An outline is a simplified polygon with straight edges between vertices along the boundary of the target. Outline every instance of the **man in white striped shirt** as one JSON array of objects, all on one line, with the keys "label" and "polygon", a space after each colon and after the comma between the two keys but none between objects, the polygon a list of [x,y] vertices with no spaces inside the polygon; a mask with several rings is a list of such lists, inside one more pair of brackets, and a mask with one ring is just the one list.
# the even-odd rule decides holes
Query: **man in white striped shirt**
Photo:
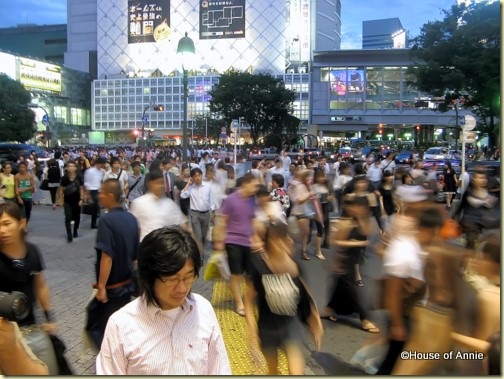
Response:
[{"label": "man in white striped shirt", "polygon": [[96,374],[101,375],[231,375],[231,370],[221,331],[214,311],[209,301],[199,295],[191,293],[191,286],[196,279],[200,268],[200,254],[194,239],[178,225],[155,230],[146,236],[140,246],[138,254],[138,276],[142,295],[112,315],[108,322],[100,352],[97,357]]}]

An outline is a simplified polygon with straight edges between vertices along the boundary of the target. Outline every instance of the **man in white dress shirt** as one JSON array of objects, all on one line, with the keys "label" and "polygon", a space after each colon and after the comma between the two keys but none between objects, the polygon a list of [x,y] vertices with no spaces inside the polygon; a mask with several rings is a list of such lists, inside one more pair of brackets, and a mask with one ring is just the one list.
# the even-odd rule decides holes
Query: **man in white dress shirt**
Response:
[{"label": "man in white dress shirt", "polygon": [[142,196],[138,197],[135,201],[131,203],[130,211],[136,217],[140,231],[140,242],[148,234],[154,230],[162,227],[176,225],[187,227],[187,219],[178,206],[172,199],[166,197],[165,190],[165,185],[163,172],[159,170],[154,170],[149,173],[147,185],[149,192]]},{"label": "man in white dress shirt", "polygon": [[231,375],[231,370],[221,331],[213,308],[209,301],[200,295],[191,293],[191,287],[197,277],[200,266],[200,258],[198,248],[193,238],[179,226],[160,228],[147,235],[141,244],[138,253],[138,276],[142,295],[112,315],[108,322],[100,352],[97,357],[96,374],[101,375]]},{"label": "man in white dress shirt", "polygon": [[216,197],[211,183],[203,181],[203,173],[199,168],[191,169],[191,177],[187,183],[186,187],[182,190],[180,195],[181,199],[190,198],[190,221],[193,235],[200,249],[202,260],[204,255],[204,249],[206,241],[206,237],[211,220],[211,212],[216,210]]}]

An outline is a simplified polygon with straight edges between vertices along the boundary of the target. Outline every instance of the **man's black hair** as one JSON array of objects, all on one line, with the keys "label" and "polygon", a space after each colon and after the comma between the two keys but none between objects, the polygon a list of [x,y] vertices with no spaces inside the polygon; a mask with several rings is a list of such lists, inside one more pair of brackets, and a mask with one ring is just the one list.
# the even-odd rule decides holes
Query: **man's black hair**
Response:
[{"label": "man's black hair", "polygon": [[283,175],[276,173],[272,175],[272,181],[275,181],[278,185],[279,187],[283,188],[284,184],[284,179]]},{"label": "man's black hair", "polygon": [[196,277],[201,267],[201,259],[198,247],[191,235],[179,226],[170,226],[157,229],[148,234],[142,241],[139,247],[138,254],[138,277],[140,289],[146,300],[149,305],[159,305],[159,301],[155,298],[154,287],[156,280],[163,276],[171,276],[175,275],[183,268],[187,261],[192,260]]},{"label": "man's black hair", "polygon": [[195,174],[199,173],[200,175],[204,175],[203,174],[201,169],[196,167],[191,170],[190,175],[192,178]]}]

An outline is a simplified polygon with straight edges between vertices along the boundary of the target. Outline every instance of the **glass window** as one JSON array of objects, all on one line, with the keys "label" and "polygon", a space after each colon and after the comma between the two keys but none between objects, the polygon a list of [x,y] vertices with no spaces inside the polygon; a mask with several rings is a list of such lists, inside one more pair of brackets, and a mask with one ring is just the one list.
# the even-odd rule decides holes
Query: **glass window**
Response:
[{"label": "glass window", "polygon": [[60,121],[60,119],[62,123],[67,124],[68,122],[67,109],[66,107],[56,106],[53,109],[53,113],[56,120]]},{"label": "glass window", "polygon": [[321,68],[321,79],[319,79],[323,82],[329,82],[330,80],[330,68]]},{"label": "glass window", "polygon": [[108,96],[108,90],[106,89],[102,89],[101,91],[101,95],[104,96]]},{"label": "glass window", "polygon": [[143,90],[143,94],[146,95],[150,95],[151,93],[151,89],[147,87],[146,86]]},{"label": "glass window", "polygon": [[346,102],[343,98],[342,100],[331,100],[330,103],[330,109],[340,110],[344,110],[346,107]]},{"label": "glass window", "polygon": [[399,67],[385,67],[384,70],[384,81],[400,81],[401,77],[401,68]]}]

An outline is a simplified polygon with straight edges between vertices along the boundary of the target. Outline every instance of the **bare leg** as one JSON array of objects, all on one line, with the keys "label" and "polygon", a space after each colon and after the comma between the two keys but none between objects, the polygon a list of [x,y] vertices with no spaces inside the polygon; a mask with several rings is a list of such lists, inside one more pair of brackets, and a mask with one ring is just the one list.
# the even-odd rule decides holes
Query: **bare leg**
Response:
[{"label": "bare leg", "polygon": [[[241,283],[242,275],[231,275],[230,282],[230,287],[236,306],[236,310],[244,310],[244,305],[241,294],[241,289],[240,287]],[[246,313],[243,311],[243,317]]]},{"label": "bare leg", "polygon": [[310,219],[306,218],[304,218],[298,220],[300,238],[301,246],[301,250],[302,258],[304,254],[304,256],[307,257],[306,255],[308,236],[309,231]]},{"label": "bare leg", "polygon": [[289,375],[304,375],[305,359],[303,353],[298,345],[294,344],[289,344],[285,346],[285,352],[287,359],[289,371]]},{"label": "bare leg", "polygon": [[268,349],[267,351],[263,351],[263,354],[267,363],[268,370],[268,374],[271,375],[279,375],[278,366],[278,354],[276,349]]}]

